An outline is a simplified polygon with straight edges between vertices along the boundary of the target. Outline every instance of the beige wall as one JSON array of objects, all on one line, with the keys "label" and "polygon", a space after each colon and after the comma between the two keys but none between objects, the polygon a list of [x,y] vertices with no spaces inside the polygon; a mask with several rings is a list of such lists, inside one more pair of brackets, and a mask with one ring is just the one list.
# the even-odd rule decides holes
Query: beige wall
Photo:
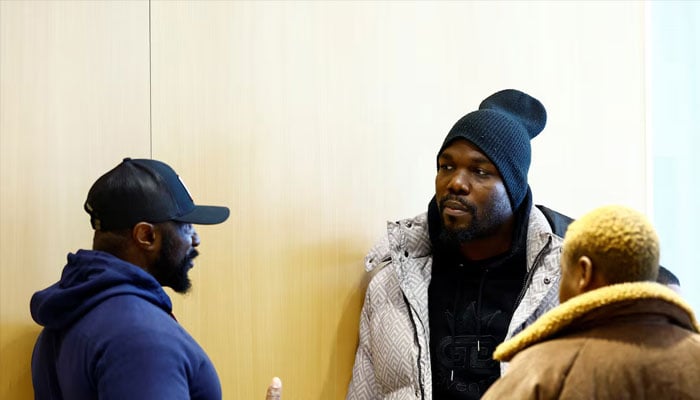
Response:
[{"label": "beige wall", "polygon": [[452,124],[488,94],[505,87],[521,88],[540,98],[549,110],[549,125],[535,141],[531,181],[536,200],[576,215],[602,203],[619,202],[646,209],[646,179],[644,108],[644,5],[633,2],[286,2],[158,1],[147,1],[5,1],[0,1],[0,263],[0,398],[32,399],[29,359],[38,330],[27,313],[30,294],[58,279],[67,252],[90,246],[91,232],[81,204],[92,181],[125,156],[162,158],[179,172],[199,203],[229,205],[233,216],[223,225],[200,228],[202,254],[192,274],[195,290],[188,296],[173,295],[176,316],[211,355],[219,372],[226,399],[260,399],[271,375],[284,378],[286,399],[342,399],[348,382],[357,338],[357,321],[365,284],[361,258],[389,220],[423,212],[433,191],[435,152]]},{"label": "beige wall", "polygon": [[124,154],[147,157],[150,153],[148,111],[148,8],[139,3],[97,2],[24,2],[0,1],[0,12],[0,260],[0,399],[33,399],[29,364],[32,346],[39,330],[29,316],[28,300],[35,290],[47,286],[58,278],[67,251],[91,245],[91,230],[81,206],[92,181]]}]

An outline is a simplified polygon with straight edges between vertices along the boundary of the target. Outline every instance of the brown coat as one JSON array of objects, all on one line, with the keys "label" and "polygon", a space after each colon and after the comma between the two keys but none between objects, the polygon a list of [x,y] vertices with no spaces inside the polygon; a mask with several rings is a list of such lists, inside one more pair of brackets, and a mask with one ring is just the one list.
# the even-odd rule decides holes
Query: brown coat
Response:
[{"label": "brown coat", "polygon": [[575,297],[547,313],[520,334],[501,344],[494,353],[494,358],[501,361],[511,361],[505,375],[492,385],[482,399],[594,399],[598,400],[643,399],[700,399],[700,339],[697,322],[690,307],[674,292],[662,285],[645,282],[607,286]]}]

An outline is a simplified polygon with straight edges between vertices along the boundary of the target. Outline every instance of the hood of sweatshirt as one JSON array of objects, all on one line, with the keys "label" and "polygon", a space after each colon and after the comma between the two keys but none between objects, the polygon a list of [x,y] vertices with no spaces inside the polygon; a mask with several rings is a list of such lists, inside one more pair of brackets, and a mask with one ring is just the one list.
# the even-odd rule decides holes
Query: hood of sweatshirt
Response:
[{"label": "hood of sweatshirt", "polygon": [[32,297],[30,303],[31,314],[34,321],[48,329],[60,329],[71,325],[89,311],[107,299],[114,296],[131,295],[140,297],[163,309],[166,313],[171,313],[172,302],[155,278],[139,267],[105,252],[88,250],[80,250],[73,254],[68,254],[67,261],[59,281],[45,289],[37,292]]}]

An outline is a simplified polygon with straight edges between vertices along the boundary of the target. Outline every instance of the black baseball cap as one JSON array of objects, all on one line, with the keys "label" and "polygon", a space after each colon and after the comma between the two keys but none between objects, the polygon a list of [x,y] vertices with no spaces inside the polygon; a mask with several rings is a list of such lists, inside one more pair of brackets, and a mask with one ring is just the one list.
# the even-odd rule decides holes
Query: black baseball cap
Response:
[{"label": "black baseball cap", "polygon": [[85,211],[90,215],[93,229],[105,231],[132,227],[139,222],[161,223],[159,222],[174,221],[196,224],[216,224],[226,221],[230,212],[228,207],[196,205],[183,182],[174,170],[163,162],[150,159],[137,159],[125,158],[120,164],[100,177],[90,188],[84,206]]}]

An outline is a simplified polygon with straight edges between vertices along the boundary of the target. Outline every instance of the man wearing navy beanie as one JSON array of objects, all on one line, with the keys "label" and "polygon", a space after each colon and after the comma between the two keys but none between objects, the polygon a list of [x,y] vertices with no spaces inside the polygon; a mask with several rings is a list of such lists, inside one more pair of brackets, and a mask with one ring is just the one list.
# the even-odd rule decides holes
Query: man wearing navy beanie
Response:
[{"label": "man wearing navy beanie", "polygon": [[499,171],[507,190],[513,209],[517,209],[525,196],[528,186],[527,176],[531,160],[531,151],[530,140],[538,135],[544,128],[547,116],[544,106],[536,99],[522,92],[510,89],[497,92],[480,103],[479,109],[468,114],[455,123],[445,139],[438,155],[457,139],[464,139],[470,142],[489,158]]},{"label": "man wearing navy beanie", "polygon": [[388,223],[388,234],[366,256],[366,270],[377,270],[368,287],[360,322],[360,336],[347,399],[478,399],[501,374],[501,365],[491,358],[496,346],[520,331],[558,303],[559,259],[562,238],[553,232],[571,220],[542,206],[534,206],[527,176],[531,159],[530,141],[542,131],[546,122],[546,109],[536,98],[517,90],[507,89],[493,94],[482,101],[478,109],[465,115],[454,124],[439,149],[437,159],[436,192],[426,212],[414,218]]}]

